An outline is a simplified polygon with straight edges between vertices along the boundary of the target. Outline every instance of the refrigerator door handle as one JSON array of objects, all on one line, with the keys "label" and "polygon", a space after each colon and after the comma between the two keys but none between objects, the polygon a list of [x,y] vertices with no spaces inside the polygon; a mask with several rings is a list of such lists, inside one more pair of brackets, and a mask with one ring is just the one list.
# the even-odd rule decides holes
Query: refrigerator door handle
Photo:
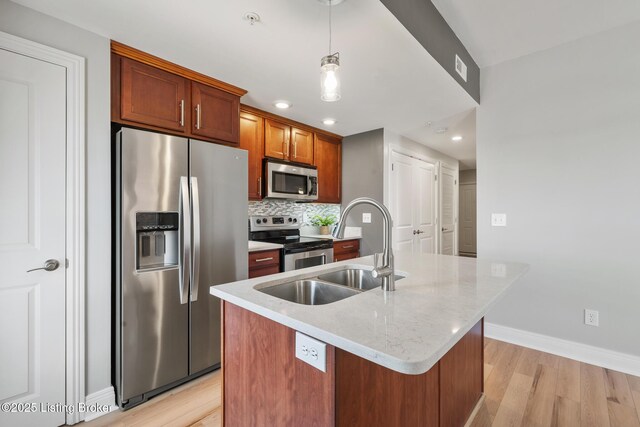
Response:
[{"label": "refrigerator door handle", "polygon": [[198,297],[199,283],[200,253],[201,243],[201,237],[199,196],[198,177],[191,177],[192,199],[193,221],[193,265],[191,282],[191,301],[196,302]]},{"label": "refrigerator door handle", "polygon": [[189,201],[189,186],[187,176],[180,176],[179,205],[181,258],[179,262],[179,283],[180,303],[185,305],[188,301],[189,274],[191,269],[191,261],[190,257],[191,251],[190,243],[191,237],[191,217]]}]

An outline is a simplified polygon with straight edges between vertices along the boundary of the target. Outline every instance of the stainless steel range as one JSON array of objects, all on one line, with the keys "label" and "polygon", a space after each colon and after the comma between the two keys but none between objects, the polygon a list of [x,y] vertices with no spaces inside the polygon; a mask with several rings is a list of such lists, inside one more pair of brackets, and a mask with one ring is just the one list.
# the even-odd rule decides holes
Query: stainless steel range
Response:
[{"label": "stainless steel range", "polygon": [[281,216],[253,216],[249,217],[250,240],[282,244],[284,255],[283,270],[288,271],[325,264],[333,261],[333,240],[300,236],[300,228],[302,224],[302,218],[297,216]]}]

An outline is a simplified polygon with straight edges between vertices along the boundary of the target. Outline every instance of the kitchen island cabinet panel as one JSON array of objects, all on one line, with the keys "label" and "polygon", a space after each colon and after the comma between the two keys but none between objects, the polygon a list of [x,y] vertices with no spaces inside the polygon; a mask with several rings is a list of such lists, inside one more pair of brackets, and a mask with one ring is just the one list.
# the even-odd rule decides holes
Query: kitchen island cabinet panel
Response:
[{"label": "kitchen island cabinet panel", "polygon": [[224,427],[267,426],[308,426],[329,427],[334,426],[334,347],[327,345],[326,373],[303,362],[295,357],[295,331],[235,305],[223,302],[224,327],[223,332],[223,423]]}]

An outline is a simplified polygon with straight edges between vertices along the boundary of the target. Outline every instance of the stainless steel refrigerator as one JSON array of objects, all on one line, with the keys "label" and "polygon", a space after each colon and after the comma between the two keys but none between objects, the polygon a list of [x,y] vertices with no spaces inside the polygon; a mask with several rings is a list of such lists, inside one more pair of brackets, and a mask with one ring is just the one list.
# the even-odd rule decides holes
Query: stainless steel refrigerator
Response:
[{"label": "stainless steel refrigerator", "polygon": [[150,397],[199,375],[219,367],[221,359],[221,334],[220,301],[209,294],[209,286],[247,278],[247,220],[248,180],[246,151],[206,142],[127,128],[123,128],[116,133],[115,210],[115,381],[118,404],[125,409],[146,401]]}]

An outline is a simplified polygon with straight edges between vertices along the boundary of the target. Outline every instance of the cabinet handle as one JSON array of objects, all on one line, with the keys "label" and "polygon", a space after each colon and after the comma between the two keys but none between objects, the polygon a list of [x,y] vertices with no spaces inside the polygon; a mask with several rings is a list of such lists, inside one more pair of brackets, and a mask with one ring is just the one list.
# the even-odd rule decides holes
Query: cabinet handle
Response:
[{"label": "cabinet handle", "polygon": [[343,249],[347,249],[354,248],[354,246],[352,245],[345,245],[347,246],[342,246]]},{"label": "cabinet handle", "polygon": [[185,103],[184,99],[180,101],[180,126],[183,126],[184,128],[184,103]]},{"label": "cabinet handle", "polygon": [[289,155],[289,141],[286,141],[285,144],[285,150],[286,148],[285,157],[287,157],[288,159]]},{"label": "cabinet handle", "polygon": [[262,179],[260,176],[258,179],[258,193],[261,198],[262,195]]},{"label": "cabinet handle", "polygon": [[198,104],[196,106],[196,129],[200,129],[201,125],[201,106],[202,105]]},{"label": "cabinet handle", "polygon": [[294,154],[293,157],[296,158],[297,158],[297,144],[295,140],[293,143],[294,150]]},{"label": "cabinet handle", "polygon": [[262,262],[269,261],[275,259],[272,257],[268,257],[266,258],[256,259],[255,262]]}]

